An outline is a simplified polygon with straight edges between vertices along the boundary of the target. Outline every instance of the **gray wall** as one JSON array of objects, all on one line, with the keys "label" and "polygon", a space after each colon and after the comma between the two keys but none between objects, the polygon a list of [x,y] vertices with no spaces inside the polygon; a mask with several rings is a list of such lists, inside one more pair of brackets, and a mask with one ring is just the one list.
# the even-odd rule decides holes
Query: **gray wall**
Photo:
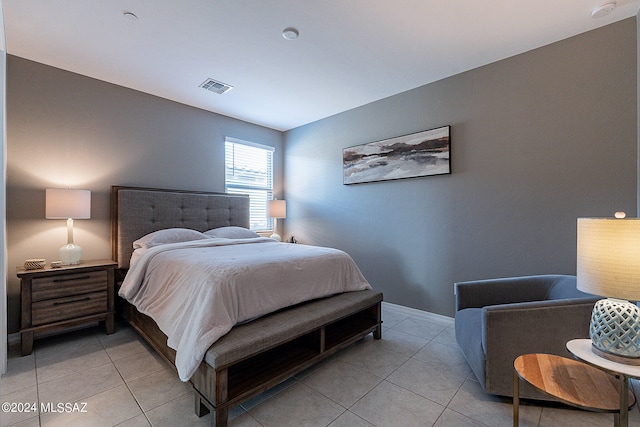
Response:
[{"label": "gray wall", "polygon": [[110,258],[109,233],[109,189],[111,185],[130,185],[214,191],[224,191],[224,139],[226,135],[276,147],[274,167],[276,194],[282,198],[282,133],[152,96],[142,93],[9,55],[7,81],[7,158],[8,164],[7,195],[8,279],[8,301],[9,333],[19,330],[19,285],[14,269],[28,258],[57,259],[58,248],[66,243],[66,221],[44,220],[45,188],[68,187],[92,190],[92,219],[75,221],[75,242],[83,247],[85,259]]},{"label": "gray wall", "polygon": [[[4,19],[1,3],[0,6],[0,87],[3,91],[0,95],[0,243],[1,247],[0,251],[1,255],[0,260],[0,277],[6,277],[7,272],[6,259],[6,189],[6,122],[5,118],[6,108],[6,43],[4,31]],[[0,375],[6,373],[7,367],[7,320],[6,279],[0,282]]]},{"label": "gray wall", "polygon": [[[286,231],[305,243],[338,247],[350,253],[374,287],[385,292],[386,301],[448,315],[454,314],[453,282],[502,276],[550,273],[575,274],[576,218],[586,216],[609,216],[619,209],[636,216],[637,157],[636,22],[633,18],[403,93],[284,133],[287,210]],[[344,186],[342,182],[341,150],[346,147],[451,124],[453,175]]]}]

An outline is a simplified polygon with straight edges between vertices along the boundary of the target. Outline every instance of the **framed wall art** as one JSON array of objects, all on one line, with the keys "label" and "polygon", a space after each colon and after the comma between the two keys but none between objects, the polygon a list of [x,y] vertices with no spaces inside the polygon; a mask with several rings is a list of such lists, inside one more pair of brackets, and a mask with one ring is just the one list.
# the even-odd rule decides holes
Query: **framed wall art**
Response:
[{"label": "framed wall art", "polygon": [[343,149],[343,184],[352,184],[439,175],[451,173],[450,156],[450,125],[412,134],[364,144]]}]

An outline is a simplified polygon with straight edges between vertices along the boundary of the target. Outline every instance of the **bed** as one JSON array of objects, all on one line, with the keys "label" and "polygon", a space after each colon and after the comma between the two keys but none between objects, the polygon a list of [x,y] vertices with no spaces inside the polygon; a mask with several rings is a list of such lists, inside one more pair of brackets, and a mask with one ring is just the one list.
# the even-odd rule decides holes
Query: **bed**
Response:
[{"label": "bed", "polygon": [[[307,296],[271,304],[269,296],[280,293],[278,287],[297,280],[297,272],[281,270],[287,262],[260,266],[259,271],[263,273],[274,267],[273,276],[288,278],[268,285],[276,288],[265,288],[268,281],[260,279],[260,286],[254,286],[256,292],[263,292],[258,299],[261,310],[268,309],[267,313],[233,307],[229,330],[213,333],[201,326],[182,329],[185,336],[195,330],[200,331],[187,348],[204,346],[198,359],[182,356],[185,352],[173,335],[173,317],[169,322],[149,309],[156,304],[144,304],[150,297],[136,299],[137,286],[160,286],[161,278],[170,275],[159,268],[179,258],[191,262],[190,269],[198,269],[206,263],[192,255],[212,251],[230,251],[229,258],[239,258],[246,248],[256,248],[261,257],[282,251],[288,254],[310,251],[312,247],[274,242],[264,238],[244,237],[238,240],[213,235],[190,242],[171,242],[161,247],[145,248],[141,255],[134,251],[134,242],[139,246],[150,235],[172,233],[174,229],[189,230],[198,235],[209,230],[241,230],[249,227],[249,200],[247,196],[215,193],[114,186],[111,190],[111,226],[112,256],[118,265],[116,281],[122,294],[136,303],[137,307],[124,299],[118,298],[121,313],[142,336],[165,358],[176,367],[181,379],[190,381],[196,393],[195,412],[200,416],[212,411],[212,425],[226,426],[229,409],[281,382],[371,333],[377,340],[381,338],[381,294],[358,282],[356,276],[348,276],[349,288],[336,290],[320,282],[316,285],[324,291],[313,291]],[[175,296],[175,307],[196,306],[199,301]],[[334,257],[336,250],[322,249],[328,258]],[[147,268],[150,272],[161,271],[155,277],[139,271]],[[297,259],[290,270],[300,269]],[[259,280],[254,275],[248,282]],[[132,255],[136,261],[130,266]],[[195,286],[197,279],[187,286]]]}]

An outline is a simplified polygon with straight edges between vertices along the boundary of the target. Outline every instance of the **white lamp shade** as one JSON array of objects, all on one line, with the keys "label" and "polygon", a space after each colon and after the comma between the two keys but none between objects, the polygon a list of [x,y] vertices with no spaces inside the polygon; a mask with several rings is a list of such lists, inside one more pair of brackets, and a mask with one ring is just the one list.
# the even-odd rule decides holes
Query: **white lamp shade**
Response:
[{"label": "white lamp shade", "polygon": [[286,200],[272,200],[268,202],[268,216],[272,218],[286,218]]},{"label": "white lamp shade", "polygon": [[46,219],[89,219],[91,215],[91,192],[88,190],[62,189],[46,189]]},{"label": "white lamp shade", "polygon": [[633,301],[640,301],[640,219],[636,218],[620,219],[596,218],[579,218],[577,225],[577,288],[582,291],[601,296]]}]

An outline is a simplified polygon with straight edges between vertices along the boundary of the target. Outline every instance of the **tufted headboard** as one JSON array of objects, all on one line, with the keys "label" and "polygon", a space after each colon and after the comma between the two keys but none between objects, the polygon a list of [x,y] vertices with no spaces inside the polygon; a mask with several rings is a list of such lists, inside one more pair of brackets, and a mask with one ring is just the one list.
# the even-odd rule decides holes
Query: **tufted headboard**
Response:
[{"label": "tufted headboard", "polygon": [[232,225],[249,228],[249,197],[244,195],[191,191],[158,189],[134,187],[111,186],[111,241],[112,259],[117,262],[119,269],[127,269],[133,250],[133,242],[146,234],[162,229],[177,227],[206,231],[213,228]]}]

